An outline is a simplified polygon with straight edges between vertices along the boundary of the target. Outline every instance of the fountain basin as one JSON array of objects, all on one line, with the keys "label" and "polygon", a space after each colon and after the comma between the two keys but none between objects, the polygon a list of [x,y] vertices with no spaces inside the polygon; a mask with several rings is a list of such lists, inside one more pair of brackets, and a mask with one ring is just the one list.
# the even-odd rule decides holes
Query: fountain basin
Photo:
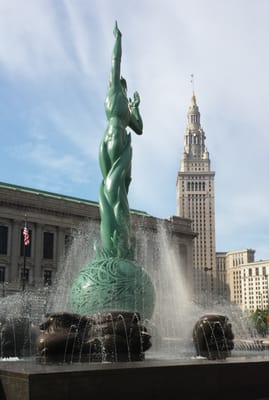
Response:
[{"label": "fountain basin", "polygon": [[264,400],[269,398],[268,370],[269,366],[268,358],[256,357],[250,359],[243,357],[221,361],[210,361],[198,359],[186,360],[148,360],[141,362],[115,363],[70,364],[53,365],[40,365],[33,361],[7,362],[0,362],[0,400],[70,400],[78,397],[85,398],[112,399],[137,399],[142,400],[155,399],[200,399],[225,399]]}]

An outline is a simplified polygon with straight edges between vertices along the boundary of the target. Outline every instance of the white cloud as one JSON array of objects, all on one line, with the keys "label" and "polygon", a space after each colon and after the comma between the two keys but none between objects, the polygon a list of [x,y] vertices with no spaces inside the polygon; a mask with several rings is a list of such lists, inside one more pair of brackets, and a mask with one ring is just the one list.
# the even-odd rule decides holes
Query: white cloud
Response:
[{"label": "white cloud", "polygon": [[63,73],[72,71],[73,67],[72,59],[67,56],[61,37],[60,29],[54,7],[55,2],[48,0],[28,0],[27,3],[16,0],[0,2],[0,35],[3,39],[0,43],[0,61],[3,67],[14,77],[14,74],[33,80],[51,76],[56,72]]},{"label": "white cloud", "polygon": [[[3,39],[0,44],[0,64],[12,77],[15,88],[17,76],[32,88],[40,91],[37,121],[41,126],[31,128],[39,137],[31,151],[31,161],[40,166],[42,155],[46,156],[50,164],[49,171],[58,169],[78,180],[88,158],[94,161],[98,171],[97,150],[106,122],[103,105],[108,78],[114,37],[112,31],[116,18],[123,33],[123,48],[122,71],[127,80],[130,95],[137,89],[141,96],[141,111],[144,122],[144,136],[133,138],[134,155],[131,193],[132,207],[145,209],[150,213],[165,216],[174,213],[176,208],[175,183],[182,150],[187,111],[191,95],[190,74],[194,73],[197,99],[212,161],[212,167],[216,172],[216,198],[221,244],[222,248],[227,242],[224,237],[231,225],[248,226],[257,234],[263,220],[268,221],[266,200],[269,196],[269,187],[267,183],[267,150],[269,142],[267,100],[269,96],[267,72],[269,68],[269,57],[267,53],[268,21],[269,3],[265,0],[260,0],[258,4],[250,0],[211,0],[175,1],[147,0],[140,2],[118,0],[111,2],[102,0],[87,2],[80,0],[75,1],[29,0],[23,4],[18,0],[2,1],[0,5],[0,34]],[[73,144],[73,153],[65,156],[66,147],[59,144],[62,140]],[[55,146],[54,150],[46,144],[48,139]],[[52,138],[53,134],[60,138],[57,143]],[[31,111],[38,105],[30,104],[30,117]]]},{"label": "white cloud", "polygon": [[56,182],[61,180],[63,178],[81,184],[89,184],[90,178],[85,161],[70,154],[61,155],[48,144],[40,142],[32,143],[29,142],[17,148],[15,152],[13,152],[13,156],[26,163],[34,164],[37,167],[41,168],[45,175],[50,176],[53,172],[53,178]]}]

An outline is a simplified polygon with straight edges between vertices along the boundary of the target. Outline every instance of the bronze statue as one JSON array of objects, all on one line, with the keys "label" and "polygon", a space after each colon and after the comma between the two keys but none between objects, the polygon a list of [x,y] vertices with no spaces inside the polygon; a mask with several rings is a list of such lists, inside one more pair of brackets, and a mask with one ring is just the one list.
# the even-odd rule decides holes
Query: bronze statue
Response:
[{"label": "bronze statue", "polygon": [[131,134],[126,132],[128,127],[138,134],[142,134],[143,125],[139,110],[140,99],[139,94],[135,92],[132,100],[127,98],[127,85],[125,79],[121,77],[122,36],[116,22],[114,29],[115,42],[112,55],[112,62],[109,80],[108,91],[105,102],[105,109],[107,120],[107,127],[100,144],[99,155],[100,166],[103,178],[100,186],[99,197],[101,224],[100,228],[101,246],[95,246],[95,258],[82,268],[72,285],[71,292],[71,306],[73,311],[80,314],[94,314],[98,312],[128,312],[139,313],[142,318],[151,318],[154,309],[155,291],[149,275],[143,266],[139,265],[134,258],[134,243],[131,239],[130,218],[130,212],[128,200],[128,191],[131,179],[131,163],[132,159]]},{"label": "bronze statue", "polygon": [[100,146],[99,157],[100,166],[103,178],[100,189],[99,198],[101,217],[101,236],[103,249],[109,252],[110,255],[124,257],[128,256],[131,250],[130,235],[130,225],[129,208],[127,196],[131,177],[131,161],[132,157],[131,136],[125,129],[129,126],[135,133],[142,135],[143,125],[139,110],[140,98],[138,92],[134,92],[133,100],[127,98],[127,84],[125,79],[121,75],[121,57],[122,53],[121,40],[121,34],[116,21],[114,30],[115,42],[112,57],[112,63],[108,91],[105,103],[105,110],[108,123],[103,139]]},{"label": "bronze statue", "polygon": [[103,178],[100,186],[99,199],[101,222],[101,247],[96,249],[95,258],[83,267],[73,282],[71,290],[71,306],[73,313],[59,313],[48,315],[46,320],[40,327],[41,333],[37,341],[38,355],[42,358],[62,359],[72,361],[102,361],[104,356],[106,361],[135,361],[144,359],[144,352],[151,347],[150,336],[141,320],[150,318],[153,314],[155,295],[154,287],[146,270],[133,259],[133,247],[130,236],[130,213],[127,195],[131,179],[131,162],[132,158],[131,135],[125,130],[129,127],[141,136],[143,125],[139,110],[140,99],[139,94],[135,92],[132,100],[127,98],[127,83],[121,76],[121,34],[116,23],[114,29],[115,43],[112,56],[112,64],[107,95],[105,103],[105,109],[107,120],[107,127],[100,146],[99,155],[100,166]]}]

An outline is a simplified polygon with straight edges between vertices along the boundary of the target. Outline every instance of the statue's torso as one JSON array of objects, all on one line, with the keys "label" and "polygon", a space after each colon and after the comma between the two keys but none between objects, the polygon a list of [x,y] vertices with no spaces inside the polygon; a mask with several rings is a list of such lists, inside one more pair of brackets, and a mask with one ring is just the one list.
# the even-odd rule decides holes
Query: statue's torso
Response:
[{"label": "statue's torso", "polygon": [[109,88],[105,103],[105,107],[106,115],[109,122],[111,118],[117,118],[121,121],[122,125],[125,129],[128,124],[130,117],[130,112],[128,104],[128,100],[126,95],[121,86],[113,86]]},{"label": "statue's torso", "polygon": [[105,105],[106,113],[108,121],[108,125],[105,134],[104,142],[106,143],[108,154],[112,163],[119,157],[122,151],[126,144],[127,136],[126,131],[130,118],[130,112],[128,104],[128,100],[126,95],[123,90],[120,85],[120,87],[110,87],[106,99]]}]

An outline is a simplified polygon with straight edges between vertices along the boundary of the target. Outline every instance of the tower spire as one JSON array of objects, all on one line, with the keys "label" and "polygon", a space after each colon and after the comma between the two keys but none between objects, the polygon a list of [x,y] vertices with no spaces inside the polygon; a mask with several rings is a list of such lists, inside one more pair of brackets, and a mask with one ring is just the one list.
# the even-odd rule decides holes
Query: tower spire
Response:
[{"label": "tower spire", "polygon": [[188,162],[192,160],[196,162],[203,162],[203,170],[209,171],[210,169],[209,155],[205,145],[205,135],[200,123],[200,116],[199,107],[198,107],[195,94],[193,92],[191,99],[189,108],[187,116],[188,121],[185,133],[184,142],[184,156],[182,160],[181,166],[181,170],[185,171],[188,166],[189,169],[190,165],[187,166],[186,161],[189,160]]},{"label": "tower spire", "polygon": [[191,76],[191,82],[190,80],[192,87],[192,96],[191,100],[194,105],[196,105],[196,98],[195,94],[194,81],[194,74],[189,75]]},{"label": "tower spire", "polygon": [[190,81],[192,85],[192,91],[194,96],[195,96],[194,83],[194,74],[189,75],[191,76],[191,81]]}]

